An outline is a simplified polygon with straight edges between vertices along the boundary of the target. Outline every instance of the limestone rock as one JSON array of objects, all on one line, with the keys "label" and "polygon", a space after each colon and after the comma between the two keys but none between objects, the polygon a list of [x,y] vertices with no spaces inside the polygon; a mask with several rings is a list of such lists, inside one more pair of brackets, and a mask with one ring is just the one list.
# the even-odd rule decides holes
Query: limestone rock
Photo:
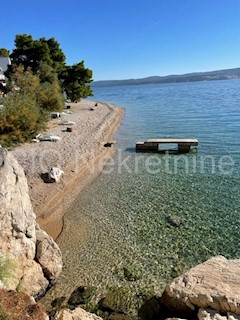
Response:
[{"label": "limestone rock", "polygon": [[37,239],[36,246],[36,260],[41,266],[45,275],[52,285],[56,280],[60,273],[62,269],[62,257],[61,252],[59,248],[52,238],[44,231],[40,229],[38,225],[37,224],[36,233],[36,241]]},{"label": "limestone rock", "polygon": [[221,315],[214,310],[207,308],[209,309],[204,309],[200,308],[198,312],[198,319],[201,320],[240,320],[240,316],[239,316],[235,314],[229,313],[226,315]]},{"label": "limestone rock", "polygon": [[200,310],[199,308],[198,315],[198,319],[201,320],[228,320],[227,316],[222,316],[214,310],[210,309],[206,309],[206,310],[201,308]]},{"label": "limestone rock", "polygon": [[167,287],[161,299],[162,304],[169,310],[174,311],[178,315],[190,314],[191,312],[195,312],[200,308],[211,308],[221,313],[231,312],[240,316],[240,260],[228,260],[221,256],[217,256],[191,269],[183,275],[177,278],[169,285]]},{"label": "limestone rock", "polygon": [[[18,289],[36,297],[42,294],[53,280],[59,273],[61,269],[61,260],[59,248],[57,246],[47,234],[43,234],[36,226],[36,220],[29,197],[27,181],[22,169],[12,154],[3,148],[0,148],[0,247],[0,265],[2,272],[2,287],[9,289]],[[42,248],[37,240],[37,235],[45,239],[43,243],[47,243],[44,254],[43,255]],[[36,256],[40,257],[39,261],[36,260]],[[51,256],[47,264],[46,259]]]},{"label": "limestone rock", "polygon": [[80,308],[76,308],[75,310],[62,310],[58,312],[57,313],[54,318],[54,320],[101,320],[103,319],[94,314],[87,312],[84,310]]},{"label": "limestone rock", "polygon": [[35,302],[33,298],[26,294],[21,292],[9,291],[5,289],[0,289],[0,319],[6,319],[17,320],[21,319],[38,320],[49,320],[49,318],[40,304]]}]

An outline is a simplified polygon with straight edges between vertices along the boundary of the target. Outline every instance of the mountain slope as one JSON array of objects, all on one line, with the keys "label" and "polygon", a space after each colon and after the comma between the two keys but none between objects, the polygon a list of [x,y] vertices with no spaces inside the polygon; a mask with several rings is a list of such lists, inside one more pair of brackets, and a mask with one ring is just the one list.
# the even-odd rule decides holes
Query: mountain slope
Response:
[{"label": "mountain slope", "polygon": [[107,86],[116,86],[127,85],[150,84],[166,83],[183,82],[206,81],[217,80],[240,79],[240,68],[233,68],[235,69],[230,69],[214,71],[206,72],[189,73],[180,75],[156,76],[152,76],[144,78],[137,79],[115,80],[109,80],[95,81],[90,85],[94,87]]}]

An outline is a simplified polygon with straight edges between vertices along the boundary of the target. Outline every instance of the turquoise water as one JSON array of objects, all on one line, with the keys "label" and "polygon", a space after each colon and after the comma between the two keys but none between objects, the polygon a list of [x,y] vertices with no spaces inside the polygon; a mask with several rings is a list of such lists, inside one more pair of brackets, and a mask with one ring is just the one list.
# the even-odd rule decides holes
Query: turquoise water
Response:
[{"label": "turquoise water", "polygon": [[[190,267],[215,255],[221,254],[229,258],[240,258],[240,89],[240,80],[224,81],[96,88],[93,100],[113,102],[125,108],[125,115],[122,125],[115,136],[117,150],[112,161],[98,179],[82,193],[66,215],[65,230],[58,241],[64,255],[65,267],[58,284],[52,294],[57,295],[61,292],[70,290],[81,284],[98,286],[100,296],[106,287],[114,285],[128,286],[134,292],[150,290],[160,293],[163,287],[174,277]],[[186,155],[136,154],[134,148],[136,141],[156,137],[180,137],[197,138],[200,142],[198,152]],[[129,268],[137,274],[137,280],[129,282],[124,275],[124,268]],[[81,241],[79,230],[86,225],[85,242]]]}]

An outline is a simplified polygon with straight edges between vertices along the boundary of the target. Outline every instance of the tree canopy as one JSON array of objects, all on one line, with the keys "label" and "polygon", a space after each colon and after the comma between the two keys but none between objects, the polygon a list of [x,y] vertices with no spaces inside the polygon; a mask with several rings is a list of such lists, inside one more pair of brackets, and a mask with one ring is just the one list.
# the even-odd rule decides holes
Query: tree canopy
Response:
[{"label": "tree canopy", "polygon": [[15,42],[15,48],[10,56],[12,60],[12,65],[23,65],[25,69],[30,68],[33,73],[37,73],[40,67],[40,63],[45,63],[54,68],[55,71],[60,73],[64,70],[65,66],[65,62],[66,58],[58,42],[54,38],[46,39],[44,37],[37,40],[34,40],[31,35],[22,34],[16,35]]},{"label": "tree canopy", "polygon": [[[3,93],[7,93],[3,98],[3,102],[4,108],[0,108],[0,145],[8,146],[14,143],[23,142],[36,136],[37,133],[46,126],[46,122],[50,111],[62,111],[64,104],[64,94],[74,102],[93,94],[89,84],[92,80],[92,71],[84,66],[84,62],[82,61],[71,66],[66,65],[66,58],[58,42],[53,38],[47,39],[43,37],[35,41],[31,35],[24,34],[16,35],[15,42],[15,47],[10,56],[12,63],[5,74],[8,80],[7,85],[0,88]],[[5,56],[9,56],[9,50],[2,48],[0,51],[0,55]]]},{"label": "tree canopy", "polygon": [[66,59],[65,55],[60,47],[60,44],[53,38],[47,39],[43,37],[35,41],[31,35],[21,34],[15,36],[15,48],[10,56],[11,58],[12,64],[6,73],[7,77],[11,78],[13,71],[16,66],[22,65],[25,70],[30,69],[35,74],[39,75],[40,77],[45,77],[43,72],[41,72],[41,67],[43,64],[49,66],[57,76],[62,90],[66,93],[68,99],[75,101],[93,94],[89,84],[92,80],[92,70],[85,68],[83,61],[71,66],[66,65]]},{"label": "tree canopy", "polygon": [[10,53],[6,48],[0,48],[0,56],[5,57],[9,57]]},{"label": "tree canopy", "polygon": [[72,66],[68,66],[65,70],[62,75],[63,85],[63,87],[69,99],[70,97],[71,101],[74,101],[79,100],[79,97],[85,98],[92,95],[92,91],[90,86],[85,84],[89,84],[92,80],[92,70],[88,69],[84,67],[84,61],[81,61],[81,62]]}]

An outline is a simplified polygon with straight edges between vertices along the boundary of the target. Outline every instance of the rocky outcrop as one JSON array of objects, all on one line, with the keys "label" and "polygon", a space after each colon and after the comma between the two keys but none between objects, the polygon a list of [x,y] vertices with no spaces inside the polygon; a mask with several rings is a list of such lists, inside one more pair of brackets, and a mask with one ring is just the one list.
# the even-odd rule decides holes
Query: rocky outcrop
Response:
[{"label": "rocky outcrop", "polygon": [[217,256],[191,269],[183,275],[177,278],[169,285],[167,287],[161,299],[162,304],[169,310],[177,315],[189,315],[192,313],[197,312],[199,308],[210,308],[226,315],[228,312],[240,315],[240,260],[228,260],[221,256]]},{"label": "rocky outcrop", "polygon": [[49,280],[51,284],[53,284],[60,273],[62,268],[62,257],[60,249],[50,236],[44,231],[40,229],[38,225],[36,227],[36,254],[35,259],[41,266],[45,276]]},{"label": "rocky outcrop", "polygon": [[37,297],[45,292],[46,288],[54,282],[62,269],[62,264],[61,253],[58,247],[52,239],[36,225],[35,215],[33,211],[28,192],[28,185],[23,170],[11,153],[0,147],[0,249],[0,280],[2,283],[2,287],[10,289],[16,289],[28,293],[29,295]]},{"label": "rocky outcrop", "polygon": [[80,308],[76,308],[75,310],[62,310],[57,313],[54,318],[54,320],[101,320],[103,319],[94,314],[87,312],[84,310]]},{"label": "rocky outcrop", "polygon": [[198,314],[198,319],[201,320],[240,320],[240,316],[234,315],[236,314],[229,313],[226,315],[221,315],[214,310],[210,309],[199,309]]},{"label": "rocky outcrop", "polygon": [[5,289],[0,289],[0,319],[13,320],[17,320],[21,319],[22,320],[26,319],[31,320],[48,320],[49,318],[41,305],[35,302],[33,298],[23,292],[9,291]]}]

